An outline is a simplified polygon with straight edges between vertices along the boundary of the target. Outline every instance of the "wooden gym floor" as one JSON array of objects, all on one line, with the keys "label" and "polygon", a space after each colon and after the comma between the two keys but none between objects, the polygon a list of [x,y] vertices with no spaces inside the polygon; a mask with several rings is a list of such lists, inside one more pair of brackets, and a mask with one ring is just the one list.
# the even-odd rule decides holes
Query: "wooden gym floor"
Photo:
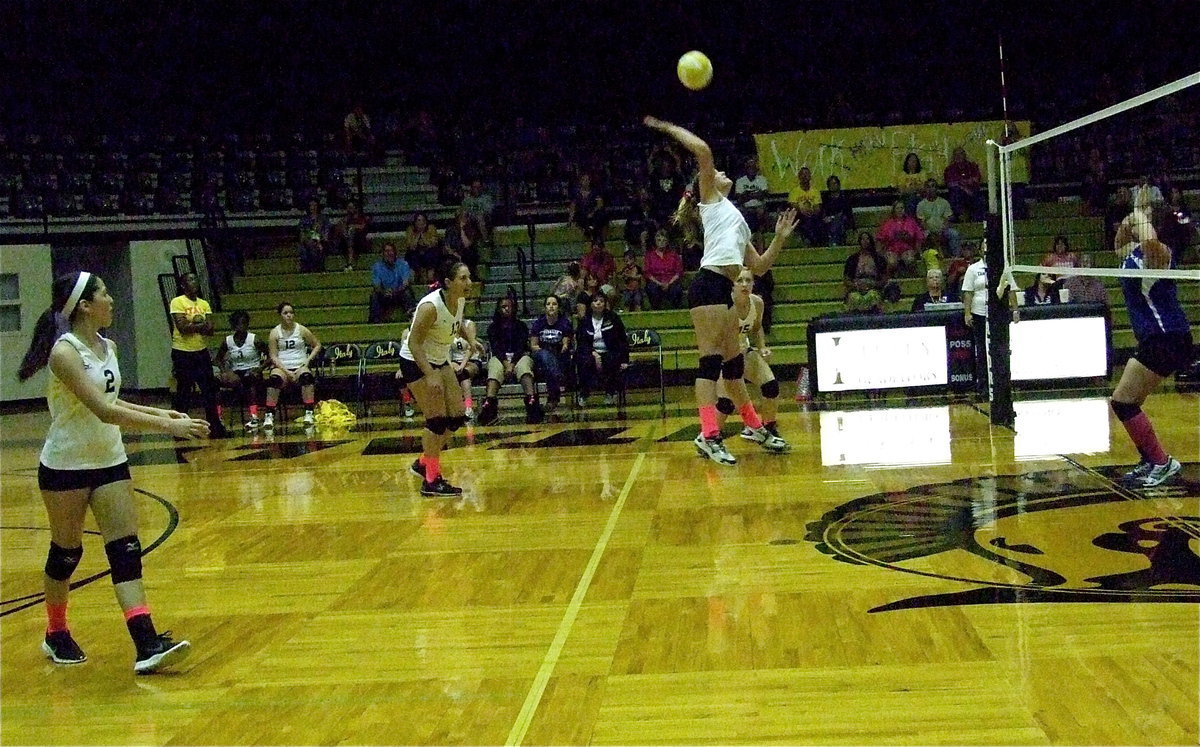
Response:
[{"label": "wooden gym floor", "polygon": [[0,417],[2,564],[0,739],[4,744],[1120,744],[1197,744],[1200,641],[1200,460],[1197,396],[1162,392],[1146,403],[1164,443],[1186,464],[1181,480],[1157,490],[1128,490],[1113,481],[1135,454],[1101,398],[1020,403],[1018,431],[991,427],[985,413],[969,404],[800,412],[790,402],[780,424],[792,453],[773,456],[734,436],[727,440],[741,464],[724,468],[695,456],[691,410],[672,408],[672,417],[618,421],[591,410],[588,419],[530,427],[517,422],[466,430],[443,459],[446,473],[467,490],[460,500],[423,499],[407,469],[417,448],[417,423],[384,417],[343,432],[281,430],[273,436],[194,444],[137,436],[129,439],[151,605],[158,625],[192,641],[195,653],[176,673],[134,677],[130,645],[109,585],[101,539],[89,533],[71,604],[71,628],[90,658],[79,667],[55,667],[42,658],[41,570],[49,537],[34,474],[46,416],[35,412]]}]

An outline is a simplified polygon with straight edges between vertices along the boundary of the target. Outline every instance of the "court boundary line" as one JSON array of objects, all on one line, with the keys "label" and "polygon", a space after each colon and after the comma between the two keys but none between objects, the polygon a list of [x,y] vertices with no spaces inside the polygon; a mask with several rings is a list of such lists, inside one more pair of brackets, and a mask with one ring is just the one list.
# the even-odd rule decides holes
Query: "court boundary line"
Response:
[{"label": "court boundary line", "polygon": [[505,742],[506,747],[520,745],[526,736],[535,714],[583,603],[601,559],[604,554],[632,488],[636,481],[646,457],[646,451],[638,454],[588,562],[534,680],[518,715]]}]

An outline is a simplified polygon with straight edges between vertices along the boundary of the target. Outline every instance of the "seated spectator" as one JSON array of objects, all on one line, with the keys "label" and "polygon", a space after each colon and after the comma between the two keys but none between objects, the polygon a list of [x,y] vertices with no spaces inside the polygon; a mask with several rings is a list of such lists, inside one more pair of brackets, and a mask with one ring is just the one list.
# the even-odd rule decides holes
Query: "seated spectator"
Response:
[{"label": "seated spectator", "polygon": [[1140,198],[1151,206],[1152,209],[1156,209],[1164,203],[1164,195],[1160,186],[1152,181],[1149,175],[1144,174],[1139,179],[1132,191],[1134,203],[1137,204],[1139,199],[1138,191],[1143,191],[1148,194],[1144,197]]},{"label": "seated spectator", "polygon": [[1065,267],[1070,268],[1079,266],[1079,260],[1078,255],[1070,250],[1068,238],[1064,235],[1060,234],[1055,237],[1051,251],[1045,255],[1040,264],[1049,267]]},{"label": "seated spectator", "polygon": [[590,242],[588,250],[580,259],[581,268],[586,272],[596,277],[600,285],[609,283],[616,269],[616,263],[614,257],[607,250],[603,242],[594,240]]},{"label": "seated spectator", "polygon": [[547,394],[547,406],[552,411],[558,406],[565,383],[565,375],[569,371],[570,355],[573,338],[573,331],[570,321],[561,312],[561,306],[558,296],[551,294],[544,300],[544,313],[531,324],[529,341],[537,377],[546,382]]},{"label": "seated spectator", "polygon": [[788,201],[797,211],[797,231],[802,235],[809,246],[817,246],[822,243],[824,234],[824,225],[821,213],[822,203],[821,192],[812,185],[811,169],[804,165],[797,173],[797,186],[789,192]]},{"label": "seated spectator", "polygon": [[646,291],[651,308],[657,310],[667,308],[681,308],[683,304],[683,262],[679,252],[670,246],[668,233],[664,228],[655,232],[654,248],[646,254],[644,271],[647,279]]},{"label": "seated spectator", "polygon": [[734,187],[734,202],[738,205],[752,232],[757,233],[766,223],[766,199],[769,193],[769,185],[766,177],[759,172],[757,158],[748,158],[745,165],[745,173],[736,180]]},{"label": "seated spectator", "polygon": [[1059,292],[1061,285],[1051,273],[1039,273],[1032,284],[1023,291],[1024,305],[1041,305],[1058,304],[1061,300]]},{"label": "seated spectator", "polygon": [[827,180],[827,189],[822,195],[821,208],[825,232],[828,238],[829,247],[840,246],[844,244],[847,231],[855,229],[855,220],[853,210],[848,197],[842,190],[840,179],[837,175],[830,175]]},{"label": "seated spectator", "polygon": [[927,303],[947,303],[959,300],[958,294],[951,288],[945,287],[943,273],[939,268],[928,269],[926,275],[926,290],[914,299],[911,311],[916,312],[924,311]]},{"label": "seated spectator", "polygon": [[482,232],[477,222],[461,207],[456,213],[454,221],[445,231],[444,240],[445,254],[454,256],[455,260],[464,262],[470,270],[473,278],[477,276],[479,260],[479,245],[482,240]]},{"label": "seated spectator", "polygon": [[943,180],[947,188],[949,204],[957,221],[971,221],[980,220],[985,212],[984,193],[981,189],[982,179],[979,165],[968,159],[965,148],[957,147],[953,150],[950,162],[943,171]]},{"label": "seated spectator", "polygon": [[347,257],[347,262],[343,270],[348,271],[353,271],[355,262],[358,256],[368,252],[368,236],[371,219],[362,212],[360,203],[356,200],[352,200],[347,203],[347,213],[333,228],[334,242]]},{"label": "seated spectator", "polygon": [[884,312],[882,292],[876,288],[873,280],[867,276],[863,276],[856,279],[854,288],[847,294],[844,303],[844,308],[847,313],[862,314],[880,314]]},{"label": "seated spectator", "polygon": [[425,285],[433,281],[433,275],[436,274],[438,263],[442,255],[441,242],[436,229],[429,221],[425,213],[419,212],[414,217],[406,232],[406,244],[405,259],[415,275],[414,283]]},{"label": "seated spectator", "polygon": [[590,308],[591,300],[596,296],[602,294],[602,286],[596,276],[584,270],[580,286],[574,301],[575,306],[573,315],[576,320],[582,319]]},{"label": "seated spectator", "polygon": [[560,301],[560,306],[566,311],[571,306],[582,287],[582,271],[579,262],[573,261],[567,264],[562,275],[556,281],[551,291]]},{"label": "seated spectator", "polygon": [[643,252],[649,251],[649,245],[654,234],[654,224],[652,220],[653,207],[649,192],[645,187],[638,187],[633,202],[627,213],[623,236],[626,244],[637,248]]},{"label": "seated spectator", "polygon": [[1126,187],[1122,186],[1117,189],[1108,205],[1105,215],[1105,246],[1112,246],[1116,235],[1117,228],[1131,213],[1133,209],[1133,200],[1131,191]]},{"label": "seated spectator", "polygon": [[1184,199],[1182,191],[1179,187],[1172,187],[1169,191],[1165,205],[1160,212],[1162,216],[1159,232],[1160,240],[1173,250],[1177,257],[1182,257],[1184,251],[1190,247],[1196,235],[1196,225],[1192,219],[1192,215]]},{"label": "seated spectator", "polygon": [[604,387],[606,405],[613,404],[621,388],[623,372],[628,368],[629,356],[628,341],[623,323],[618,315],[609,310],[607,298],[601,293],[591,300],[590,311],[578,323],[575,336],[579,382],[576,404],[585,408],[590,391],[598,386]]},{"label": "seated spectator", "polygon": [[952,259],[946,269],[946,279],[945,283],[948,288],[960,289],[968,268],[978,259],[978,245],[974,242],[964,242],[962,246],[962,256]]},{"label": "seated spectator", "polygon": [[916,217],[926,235],[933,235],[940,238],[940,243],[948,248],[949,256],[957,256],[961,249],[961,241],[959,231],[951,224],[954,214],[949,202],[938,194],[936,181],[929,178],[925,183],[921,201],[917,204]]},{"label": "seated spectator", "polygon": [[[753,276],[752,292],[763,301],[762,317],[760,323],[764,332],[770,333],[773,323],[774,295],[775,281],[772,269],[768,269],[764,274]],[[763,251],[760,245],[759,252]]]},{"label": "seated spectator", "polygon": [[687,186],[687,180],[682,174],[683,168],[679,153],[669,143],[656,146],[649,156],[650,184],[650,193],[653,210],[650,219],[662,226],[673,215],[680,199]]},{"label": "seated spectator", "polygon": [[296,322],[293,304],[285,301],[279,304],[278,309],[281,321],[270,333],[268,341],[268,350],[271,369],[267,385],[266,404],[267,411],[263,423],[265,429],[273,429],[277,402],[282,390],[289,386],[299,386],[305,411],[302,424],[309,426],[314,425],[315,379],[310,369],[311,363],[319,356],[322,346],[316,336],[305,326]]},{"label": "seated spectator", "polygon": [[467,195],[463,198],[461,206],[464,211],[475,219],[485,240],[490,243],[492,237],[493,219],[495,208],[494,198],[484,190],[482,180],[474,179],[470,184]]},{"label": "seated spectator", "polygon": [[379,323],[389,319],[394,309],[401,308],[409,314],[413,311],[416,301],[412,289],[413,272],[405,260],[397,257],[397,252],[394,242],[388,241],[382,246],[381,257],[372,267],[372,291],[369,308],[369,323]]},{"label": "seated spectator", "polygon": [[645,290],[645,276],[634,249],[629,248],[624,251],[624,259],[617,272],[621,289],[621,308],[627,311],[637,311],[642,310],[647,306]]},{"label": "seated spectator", "polygon": [[515,297],[507,296],[499,300],[488,330],[488,338],[491,355],[487,368],[486,398],[480,412],[479,422],[486,426],[498,418],[498,404],[497,395],[501,386],[510,379],[519,381],[525,392],[526,422],[532,424],[541,421],[542,413],[538,400],[534,383],[532,359],[529,354],[529,333],[526,324],[515,316]]},{"label": "seated spectator", "polygon": [[586,172],[580,174],[576,183],[572,188],[568,208],[568,223],[577,226],[589,241],[603,243],[606,239],[609,220],[604,194],[592,185],[590,175]]},{"label": "seated spectator", "polygon": [[911,271],[915,268],[918,253],[924,241],[924,231],[914,217],[905,212],[904,202],[898,201],[893,206],[892,214],[886,218],[877,230],[876,236],[888,266],[888,275],[892,276]]},{"label": "seated spectator", "polygon": [[1093,147],[1089,152],[1086,170],[1083,178],[1081,191],[1085,215],[1094,216],[1102,216],[1107,206],[1109,186],[1107,174],[1107,166],[1099,148]]},{"label": "seated spectator", "polygon": [[372,130],[370,118],[366,115],[362,104],[356,104],[350,113],[345,116],[343,123],[343,139],[347,151],[369,153],[375,149],[375,137]]},{"label": "seated spectator", "polygon": [[232,331],[222,342],[217,352],[216,363],[219,370],[218,379],[221,384],[239,393],[243,404],[250,413],[250,419],[244,426],[251,431],[259,428],[258,405],[263,393],[263,367],[268,355],[268,345],[249,330],[250,316],[245,310],[237,310],[230,315],[229,320]]},{"label": "seated spectator", "polygon": [[915,152],[911,152],[906,155],[902,165],[902,172],[897,176],[896,187],[900,201],[906,213],[911,216],[915,216],[916,208],[922,197],[922,190],[927,177],[923,169],[919,156]]},{"label": "seated spectator", "polygon": [[[1097,303],[1108,305],[1109,299],[1108,291],[1099,277],[1093,276],[1071,275],[1062,280],[1062,287],[1067,290],[1067,301],[1074,303]],[[1092,255],[1085,253],[1079,255],[1079,266],[1085,268],[1091,268],[1093,264]]]},{"label": "seated spectator", "polygon": [[324,259],[328,251],[332,231],[332,227],[327,217],[323,214],[320,202],[314,199],[309,201],[307,214],[301,218],[298,225],[300,266],[300,272],[324,272]]},{"label": "seated spectator", "polygon": [[856,280],[861,277],[871,278],[880,291],[888,279],[888,269],[886,261],[876,248],[874,237],[866,231],[861,231],[858,236],[858,250],[851,254],[844,263],[843,275],[844,285],[844,293],[848,293],[855,288]]}]

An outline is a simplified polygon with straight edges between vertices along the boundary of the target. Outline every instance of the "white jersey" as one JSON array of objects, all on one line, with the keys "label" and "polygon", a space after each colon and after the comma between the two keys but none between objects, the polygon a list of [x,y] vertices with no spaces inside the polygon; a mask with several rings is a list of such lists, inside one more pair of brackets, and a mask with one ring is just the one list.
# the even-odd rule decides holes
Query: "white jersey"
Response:
[{"label": "white jersey", "polygon": [[726,196],[716,203],[699,203],[699,210],[704,232],[704,245],[701,267],[739,266],[744,264],[746,246],[750,243],[752,236],[749,226],[736,206]]},{"label": "white jersey", "polygon": [[[442,365],[449,361],[449,352],[455,337],[460,332],[465,302],[464,298],[459,299],[456,310],[452,313],[446,305],[445,293],[441,288],[424,296],[417,304],[417,311],[423,304],[432,304],[436,313],[436,318],[423,343],[423,348],[427,361],[433,365]],[[416,361],[409,346],[409,336],[405,335],[401,350],[401,357],[411,361]],[[414,311],[414,324],[417,317]]]},{"label": "white jersey", "polygon": [[459,364],[466,360],[471,360],[480,361],[480,357],[478,351],[473,349],[469,341],[465,336],[466,327],[470,322],[470,320],[463,320],[459,331],[454,337],[449,350],[449,360],[455,364]]},{"label": "white jersey", "polygon": [[[227,359],[231,371],[240,372],[254,370],[260,366],[261,361],[259,352],[256,347],[256,338],[254,333],[248,333],[244,342],[240,347],[235,343],[233,334],[228,335],[224,341],[228,352]],[[283,351],[281,346],[281,357]]]},{"label": "white jersey", "polygon": [[307,365],[309,353],[308,345],[301,333],[302,325],[295,324],[290,334],[285,332],[280,324],[275,329],[278,334],[278,360],[289,370],[294,370]]},{"label": "white jersey", "polygon": [[749,336],[754,324],[756,313],[753,297],[749,298],[749,307],[745,318],[739,318],[739,330],[741,351],[747,351],[753,348]]},{"label": "white jersey", "polygon": [[[51,423],[40,457],[41,464],[51,469],[66,470],[101,469],[115,466],[128,461],[118,425],[104,423],[62,382],[52,372],[48,379],[47,394]],[[101,392],[106,403],[113,404],[118,400],[121,384],[121,376],[115,351],[111,343],[103,338],[106,354],[103,361],[71,332],[60,337],[78,351],[82,359],[85,377]]]}]

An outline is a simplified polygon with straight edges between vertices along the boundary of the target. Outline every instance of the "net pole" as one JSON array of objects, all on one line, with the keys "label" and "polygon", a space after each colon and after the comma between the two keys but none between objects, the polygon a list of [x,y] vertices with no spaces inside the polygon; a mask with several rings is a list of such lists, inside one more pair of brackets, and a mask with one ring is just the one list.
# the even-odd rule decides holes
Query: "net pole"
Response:
[{"label": "net pole", "polygon": [[1015,412],[1012,400],[1010,326],[1013,316],[1009,306],[1009,295],[1014,290],[1010,288],[1001,288],[1002,273],[998,270],[1006,266],[1004,245],[1001,235],[1002,216],[989,212],[985,225],[988,300],[987,333],[986,338],[989,375],[990,403],[990,422],[994,425],[1012,427],[1015,423]]}]

